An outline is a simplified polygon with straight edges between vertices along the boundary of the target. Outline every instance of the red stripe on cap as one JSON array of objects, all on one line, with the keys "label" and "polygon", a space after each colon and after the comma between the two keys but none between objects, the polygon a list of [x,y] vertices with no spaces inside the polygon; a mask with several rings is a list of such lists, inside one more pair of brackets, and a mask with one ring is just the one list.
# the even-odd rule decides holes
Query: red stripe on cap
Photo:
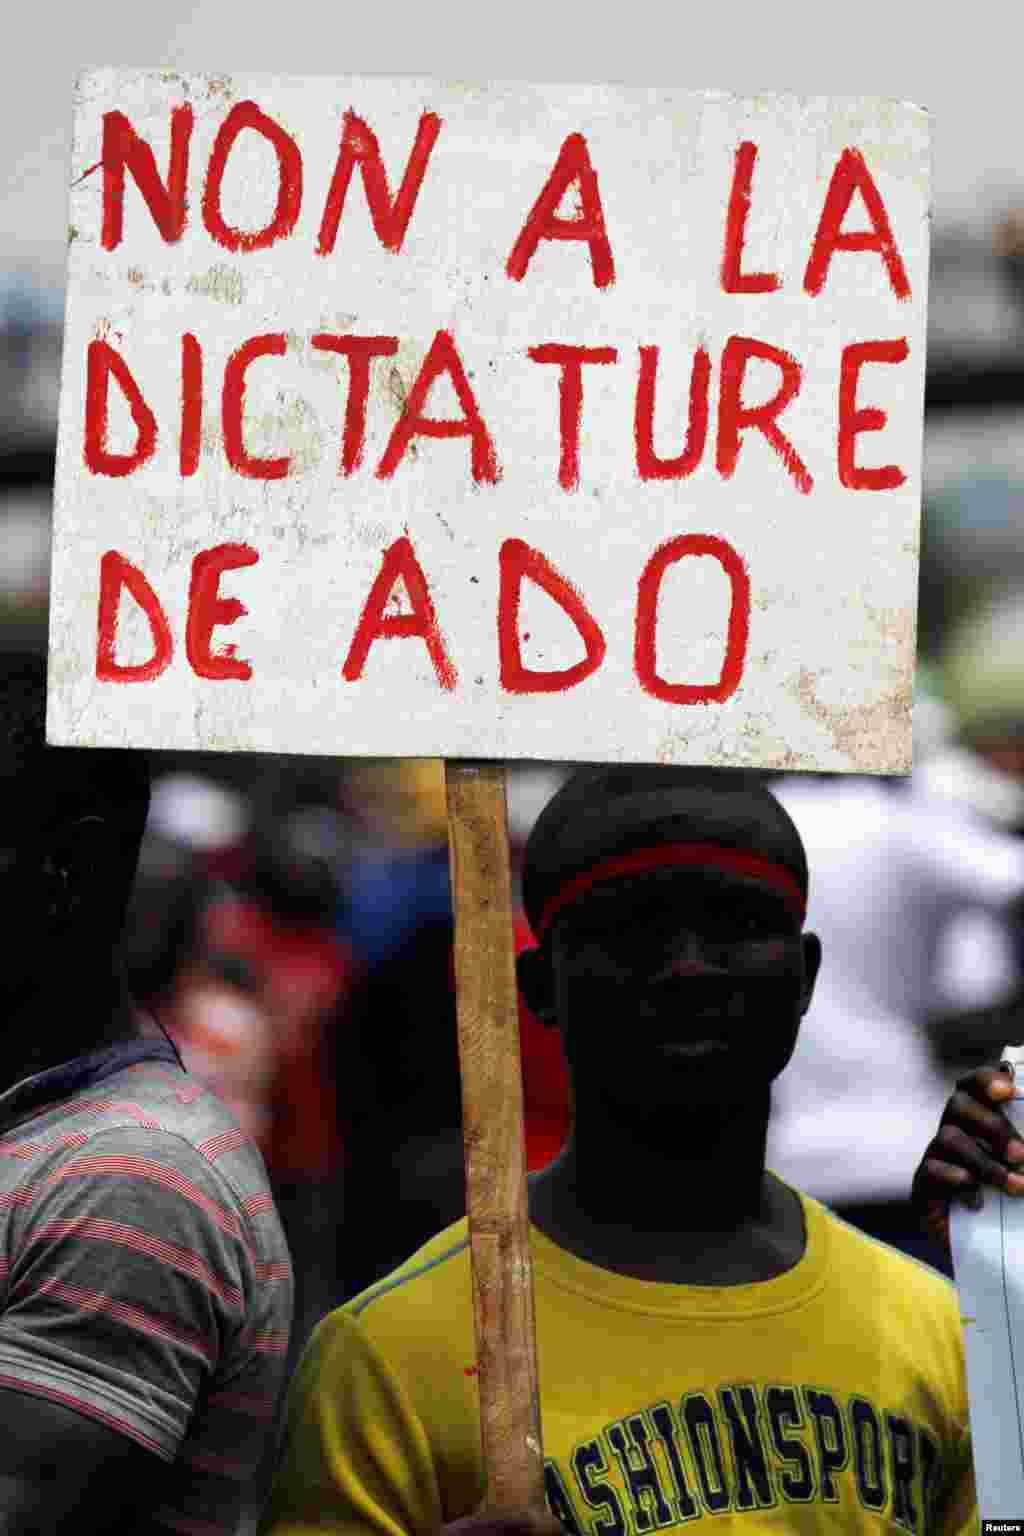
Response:
[{"label": "red stripe on cap", "polygon": [[761,880],[773,886],[795,906],[802,922],[806,913],[806,899],[795,877],[775,861],[756,854],[742,852],[713,842],[668,843],[638,850],[602,861],[562,884],[545,905],[536,926],[536,937],[542,940],[556,915],[567,905],[576,900],[597,884],[624,876],[664,868],[701,866],[725,870]]}]

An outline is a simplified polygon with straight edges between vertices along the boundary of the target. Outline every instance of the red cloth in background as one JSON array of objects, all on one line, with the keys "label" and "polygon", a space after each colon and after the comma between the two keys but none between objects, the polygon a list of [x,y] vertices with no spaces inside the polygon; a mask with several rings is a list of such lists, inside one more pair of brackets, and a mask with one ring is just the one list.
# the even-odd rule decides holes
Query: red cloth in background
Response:
[{"label": "red cloth in background", "polygon": [[249,858],[248,847],[244,841],[208,851],[197,852],[193,857],[197,875],[200,879],[221,881],[236,887],[240,885],[244,877]]},{"label": "red cloth in background", "polygon": [[[352,947],[335,933],[316,925],[286,926],[256,903],[233,895],[213,904],[206,912],[204,938],[208,947],[244,960],[258,979],[261,996],[273,1012],[276,1061],[266,1155],[270,1170],[278,1177],[319,1175],[332,1170],[343,1158],[343,1133],[324,1031],[352,991],[362,969]],[[558,1030],[544,1025],[519,997],[519,1017],[527,1162],[530,1173],[544,1167],[558,1154],[568,1134],[571,1120],[569,1079]],[[524,913],[515,914],[514,935],[516,954],[536,943]]]},{"label": "red cloth in background", "polygon": [[[525,1138],[528,1170],[532,1172],[544,1167],[557,1156],[567,1138],[571,1121],[569,1078],[558,1028],[545,1026],[526,1005],[519,994],[519,1021],[524,1100]],[[514,929],[516,955],[534,946],[536,942],[524,913],[516,913]]]},{"label": "red cloth in background", "polygon": [[273,1015],[275,1066],[267,1162],[276,1177],[325,1175],[336,1167],[343,1158],[342,1134],[325,1030],[351,990],[359,968],[352,948],[333,931],[318,925],[286,925],[253,901],[232,897],[211,905],[206,911],[204,939],[208,948],[243,959],[257,977],[261,996]]}]

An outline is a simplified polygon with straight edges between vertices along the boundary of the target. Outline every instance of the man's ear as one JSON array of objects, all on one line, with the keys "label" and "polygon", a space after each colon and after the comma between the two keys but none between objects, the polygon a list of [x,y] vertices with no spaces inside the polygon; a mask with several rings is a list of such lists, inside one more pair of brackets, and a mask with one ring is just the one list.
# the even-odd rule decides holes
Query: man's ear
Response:
[{"label": "man's ear", "polygon": [[523,951],[518,955],[516,963],[518,985],[528,1007],[541,1022],[550,1027],[557,1024],[554,977],[550,964],[549,957],[545,949],[534,947]]},{"label": "man's ear", "polygon": [[810,1005],[822,957],[822,945],[819,937],[813,933],[807,933],[802,936],[805,978],[801,996],[801,1017],[805,1014]]}]

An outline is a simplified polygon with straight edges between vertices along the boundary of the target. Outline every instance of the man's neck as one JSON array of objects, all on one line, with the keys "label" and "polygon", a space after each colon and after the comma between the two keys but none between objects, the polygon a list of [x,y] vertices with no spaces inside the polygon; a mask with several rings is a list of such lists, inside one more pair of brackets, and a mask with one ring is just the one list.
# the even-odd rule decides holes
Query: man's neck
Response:
[{"label": "man's neck", "polygon": [[[83,974],[81,970],[54,967],[58,979],[43,987],[36,987],[4,1018],[4,1049],[0,1059],[0,1092],[39,1073],[122,1040],[130,1040],[138,1037],[137,1011],[122,977],[115,971],[104,969]],[[75,976],[74,986],[67,983],[66,975]]]},{"label": "man's neck", "polygon": [[745,1283],[781,1274],[801,1258],[806,1240],[800,1201],[764,1170],[769,1100],[767,1090],[758,1102],[672,1112],[671,1116],[629,1116],[577,1101],[573,1131],[561,1156],[531,1183],[531,1219],[556,1243],[591,1263],[640,1278],[710,1285]]}]

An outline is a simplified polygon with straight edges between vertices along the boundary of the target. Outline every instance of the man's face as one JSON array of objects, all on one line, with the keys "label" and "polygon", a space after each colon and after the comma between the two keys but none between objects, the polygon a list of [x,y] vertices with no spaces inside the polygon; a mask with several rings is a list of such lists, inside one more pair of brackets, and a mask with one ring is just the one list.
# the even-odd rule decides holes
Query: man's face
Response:
[{"label": "man's face", "polygon": [[769,1084],[789,1063],[821,950],[814,935],[802,936],[798,917],[772,887],[729,871],[656,872],[598,887],[567,912],[552,935],[556,998],[568,1058],[579,1086],[588,1081],[605,1096],[629,1105],[703,1104],[749,1096],[752,1087]]}]

